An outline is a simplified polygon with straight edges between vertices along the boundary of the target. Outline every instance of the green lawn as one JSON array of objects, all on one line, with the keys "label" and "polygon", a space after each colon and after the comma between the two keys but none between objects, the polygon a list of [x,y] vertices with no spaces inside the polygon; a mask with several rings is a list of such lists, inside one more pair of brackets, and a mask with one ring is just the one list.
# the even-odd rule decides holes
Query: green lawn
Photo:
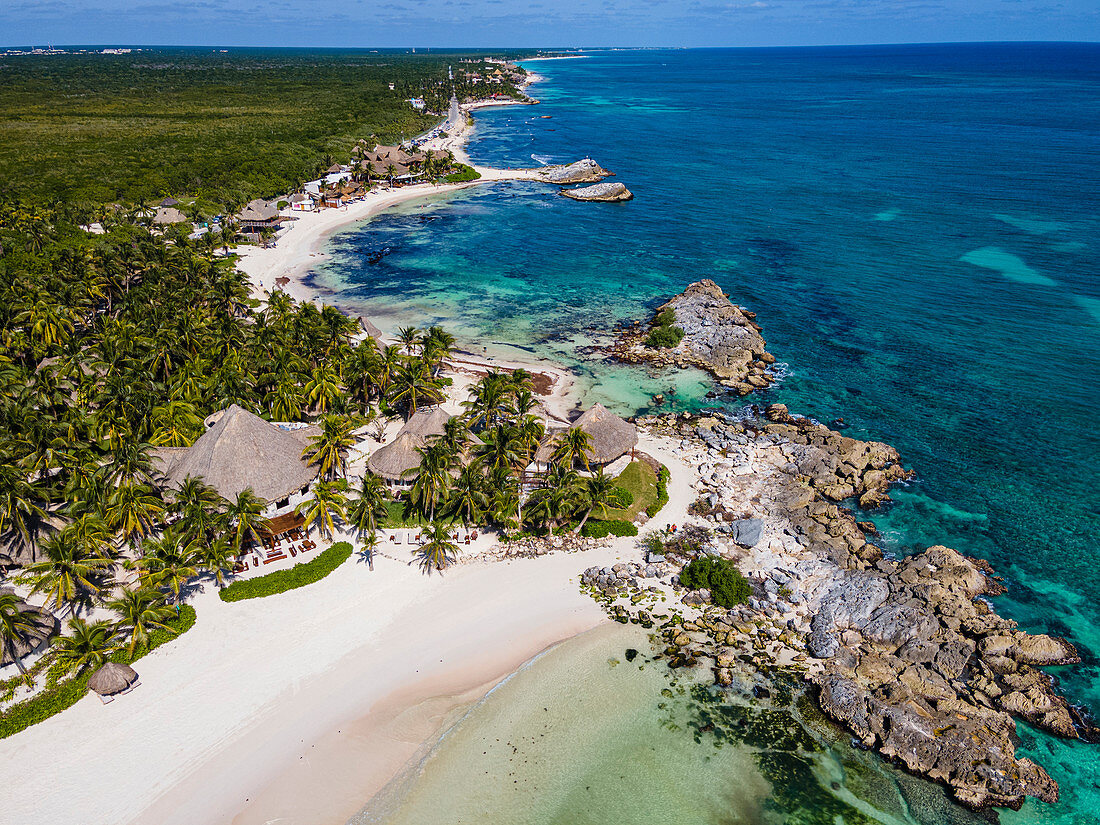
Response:
[{"label": "green lawn", "polygon": [[629,491],[634,496],[634,501],[629,507],[608,509],[606,513],[600,516],[605,520],[621,520],[632,522],[640,512],[645,510],[656,501],[658,496],[656,474],[648,464],[642,461],[634,461],[616,478],[616,485]]}]

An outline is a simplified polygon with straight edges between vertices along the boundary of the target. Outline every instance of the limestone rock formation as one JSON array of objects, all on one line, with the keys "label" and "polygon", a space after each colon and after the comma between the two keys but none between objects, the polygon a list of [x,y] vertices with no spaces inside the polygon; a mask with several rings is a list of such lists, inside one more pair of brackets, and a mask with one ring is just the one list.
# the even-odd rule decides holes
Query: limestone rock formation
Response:
[{"label": "limestone rock formation", "polygon": [[624,184],[617,182],[602,182],[590,186],[573,189],[562,189],[561,194],[568,198],[580,201],[603,202],[621,202],[633,199],[633,195]]},{"label": "limestone rock formation", "polygon": [[548,166],[538,171],[541,177],[545,182],[561,185],[584,183],[594,183],[612,175],[608,170],[604,169],[595,161],[588,157],[567,165]]},{"label": "limestone rock formation", "polygon": [[713,280],[705,279],[689,285],[686,290],[659,307],[654,319],[666,310],[672,310],[675,316],[674,325],[684,331],[683,337],[675,347],[659,348],[646,345],[648,330],[636,327],[622,334],[610,351],[622,360],[636,362],[648,361],[700,368],[714,375],[723,385],[734,388],[742,395],[768,387],[774,379],[766,370],[776,359],[766,351],[760,327],[754,322],[755,314],[736,306]]}]

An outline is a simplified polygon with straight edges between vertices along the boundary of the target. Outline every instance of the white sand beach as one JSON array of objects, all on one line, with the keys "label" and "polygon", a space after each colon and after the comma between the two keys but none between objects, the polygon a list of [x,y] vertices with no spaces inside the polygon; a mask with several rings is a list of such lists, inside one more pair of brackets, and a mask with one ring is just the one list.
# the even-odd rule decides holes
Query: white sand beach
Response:
[{"label": "white sand beach", "polygon": [[[342,824],[426,745],[434,741],[460,710],[485,694],[493,685],[547,647],[607,621],[599,605],[578,589],[579,575],[586,567],[637,558],[633,538],[622,538],[603,548],[508,561],[471,561],[429,578],[406,563],[411,548],[387,546],[372,572],[356,556],[321,582],[277,596],[224,604],[212,590],[194,599],[199,618],[193,630],[138,662],[141,686],[104,707],[93,694],[63,712],[0,743],[2,763],[38,766],[5,789],[0,824],[23,825],[28,822],[151,823],[269,823],[313,825]],[[652,523],[655,527],[684,521],[691,494],[691,469],[656,440],[644,438],[640,446],[671,468],[670,503]]]}]

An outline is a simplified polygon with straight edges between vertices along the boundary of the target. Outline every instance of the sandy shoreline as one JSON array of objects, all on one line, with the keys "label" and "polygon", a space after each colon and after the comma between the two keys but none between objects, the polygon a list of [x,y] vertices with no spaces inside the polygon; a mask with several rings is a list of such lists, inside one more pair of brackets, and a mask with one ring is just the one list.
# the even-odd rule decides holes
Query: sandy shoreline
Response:
[{"label": "sandy shoreline", "polygon": [[[100,823],[343,823],[424,750],[471,704],[541,651],[608,621],[598,603],[579,591],[579,575],[586,567],[635,558],[634,538],[623,538],[583,552],[501,562],[472,561],[430,578],[408,565],[409,547],[388,547],[372,573],[356,556],[321,582],[288,593],[234,604],[222,602],[213,588],[191,600],[199,615],[194,629],[140,661],[140,688],[105,707],[91,694],[71,708],[0,743],[0,760],[33,767],[5,791],[0,825],[71,820]],[[334,232],[402,202],[501,180],[534,178],[534,170],[481,170],[482,181],[450,185],[421,185],[377,192],[347,209],[302,214],[272,249],[244,249],[238,265],[250,278],[257,298],[276,287],[275,278],[289,277],[285,290],[299,300],[316,299],[300,277],[320,260],[322,243]],[[551,414],[564,418],[571,407],[572,374],[560,367],[460,354],[454,360],[456,392],[488,367],[527,367],[550,378],[542,400]],[[642,445],[672,469],[671,502],[653,523],[658,526],[685,518],[690,495],[690,469],[658,443]],[[472,126],[443,140],[457,156]]]},{"label": "sandy shoreline", "polygon": [[[0,743],[3,763],[36,766],[5,790],[0,823],[79,821],[160,825],[231,822],[235,825],[337,825],[346,821],[438,737],[458,715],[500,681],[547,648],[608,621],[600,605],[579,590],[579,575],[586,567],[636,558],[635,539],[628,537],[582,552],[493,562],[471,561],[429,578],[407,564],[409,548],[387,547],[372,573],[356,556],[318,584],[261,599],[225,604],[212,589],[193,600],[199,618],[193,630],[140,661],[141,687],[105,707],[91,694],[71,708]],[[655,438],[644,437],[640,446],[671,468],[670,502],[651,524],[657,527],[684,520],[691,497],[692,469]]]}]

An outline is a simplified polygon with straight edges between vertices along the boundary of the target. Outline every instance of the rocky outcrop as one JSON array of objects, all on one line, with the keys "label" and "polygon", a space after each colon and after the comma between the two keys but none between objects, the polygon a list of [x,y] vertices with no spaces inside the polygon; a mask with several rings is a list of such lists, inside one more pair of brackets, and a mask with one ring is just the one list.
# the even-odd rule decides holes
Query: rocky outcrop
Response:
[{"label": "rocky outcrop", "polygon": [[654,325],[661,313],[670,310],[674,313],[674,326],[683,330],[683,337],[676,346],[665,348],[649,346],[647,342],[650,330],[639,324],[623,332],[610,352],[621,360],[629,362],[654,362],[702,369],[712,374],[724,385],[736,389],[741,396],[768,387],[774,379],[767,369],[776,359],[766,351],[760,327],[755,323],[755,314],[736,306],[713,280],[706,279],[689,285],[685,291],[659,307],[654,317]]},{"label": "rocky outcrop", "polygon": [[604,182],[585,187],[573,189],[563,189],[560,194],[573,200],[595,202],[621,202],[633,199],[633,194],[624,184],[617,182]]},{"label": "rocky outcrop", "polygon": [[[1052,679],[1036,667],[1077,663],[1079,656],[1071,643],[1058,637],[1028,634],[995,612],[987,600],[1005,591],[987,564],[940,545],[901,560],[886,559],[840,501],[875,494],[882,501],[889,483],[908,477],[890,445],[852,440],[773,404],[762,416],[734,422],[719,416],[664,416],[639,419],[641,429],[677,440],[681,456],[697,465],[696,493],[705,506],[705,526],[683,526],[680,531],[703,530],[691,542],[665,548],[665,563],[679,567],[700,552],[732,559],[754,587],[750,603],[726,612],[708,603],[704,593],[673,593],[668,602],[684,613],[681,623],[664,627],[669,662],[681,666],[710,663],[717,684],[730,685],[747,661],[761,671],[781,667],[801,673],[817,692],[821,708],[865,744],[914,773],[945,783],[959,801],[973,808],[1019,806],[1027,795],[1049,802],[1058,799],[1058,786],[1039,764],[1016,755],[1016,717],[1062,737],[1098,740],[1100,733],[1058,694]],[[745,523],[752,524],[750,545],[740,541]]]},{"label": "rocky outcrop", "polygon": [[564,185],[582,183],[595,183],[613,174],[600,166],[597,162],[589,158],[586,158],[567,165],[549,166],[539,170],[540,177],[546,182],[559,185]]}]

